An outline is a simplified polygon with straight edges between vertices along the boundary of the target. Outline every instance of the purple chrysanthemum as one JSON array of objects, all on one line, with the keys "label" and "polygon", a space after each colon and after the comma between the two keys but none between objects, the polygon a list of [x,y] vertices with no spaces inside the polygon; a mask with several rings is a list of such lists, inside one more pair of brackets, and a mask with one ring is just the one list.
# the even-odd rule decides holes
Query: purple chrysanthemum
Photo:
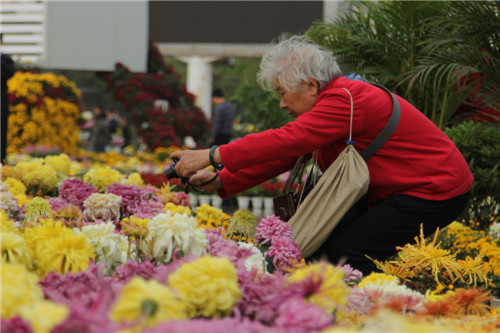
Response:
[{"label": "purple chrysanthemum", "polygon": [[150,261],[147,260],[141,263],[139,263],[133,260],[129,260],[123,265],[117,267],[115,272],[113,276],[115,280],[121,283],[126,284],[131,278],[135,276],[139,276],[147,280],[151,278],[155,274],[156,265]]},{"label": "purple chrysanthemum", "polygon": [[350,285],[354,284],[362,278],[363,276],[362,272],[353,268],[348,264],[346,264],[341,267],[343,269],[345,277],[344,280],[346,284]]},{"label": "purple chrysanthemum", "polygon": [[255,239],[255,243],[258,244],[260,243],[265,244],[271,243],[272,237],[278,236],[292,238],[293,234],[290,225],[283,221],[278,217],[274,215],[269,216],[261,219],[259,223],[256,228]]},{"label": "purple chrysanthemum", "polygon": [[135,207],[131,210],[134,216],[142,219],[147,218],[151,219],[162,212],[164,205],[159,199],[155,198],[146,201],[142,201],[137,203]]},{"label": "purple chrysanthemum", "polygon": [[279,308],[279,314],[274,323],[274,327],[282,330],[285,332],[320,332],[331,324],[333,320],[333,315],[327,313],[317,305],[311,302],[307,302],[303,297],[293,297],[286,300]]},{"label": "purple chrysanthemum", "polygon": [[282,237],[276,236],[272,238],[272,245],[270,246],[268,251],[264,254],[266,258],[272,258],[273,263],[276,268],[280,270],[285,270],[292,267],[293,262],[299,263],[302,257],[301,252],[296,242],[292,239],[287,237]]},{"label": "purple chrysanthemum", "polygon": [[66,179],[59,188],[59,196],[64,199],[68,202],[74,205],[83,210],[83,203],[91,194],[99,192],[95,188],[79,179],[72,178],[70,179]]}]

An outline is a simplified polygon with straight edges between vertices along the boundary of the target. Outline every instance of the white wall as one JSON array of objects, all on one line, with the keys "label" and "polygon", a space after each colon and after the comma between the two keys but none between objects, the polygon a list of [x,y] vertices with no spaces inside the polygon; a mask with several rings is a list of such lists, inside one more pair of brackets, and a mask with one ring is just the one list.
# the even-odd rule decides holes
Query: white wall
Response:
[{"label": "white wall", "polygon": [[121,62],[133,72],[146,72],[147,64],[148,38],[148,0],[120,1],[91,1],[59,0],[46,2],[45,51],[42,56],[41,65],[46,68],[107,71],[113,70],[116,62]]}]

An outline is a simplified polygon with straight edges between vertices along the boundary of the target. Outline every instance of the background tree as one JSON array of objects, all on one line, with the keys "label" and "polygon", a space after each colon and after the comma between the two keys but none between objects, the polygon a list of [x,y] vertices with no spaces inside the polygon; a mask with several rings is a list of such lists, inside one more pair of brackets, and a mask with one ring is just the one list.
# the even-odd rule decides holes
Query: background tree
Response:
[{"label": "background tree", "polygon": [[[405,98],[419,109],[442,129],[456,121],[460,110],[472,100],[475,105],[494,107],[498,113],[498,75],[500,18],[498,16],[498,2],[468,1],[382,1],[374,2],[356,1],[351,3],[351,7],[330,22],[316,22],[306,33],[316,41],[331,50],[339,59],[340,63],[350,66],[369,81],[382,84]],[[473,73],[478,75],[472,78]],[[470,96],[475,91],[476,95]]]}]

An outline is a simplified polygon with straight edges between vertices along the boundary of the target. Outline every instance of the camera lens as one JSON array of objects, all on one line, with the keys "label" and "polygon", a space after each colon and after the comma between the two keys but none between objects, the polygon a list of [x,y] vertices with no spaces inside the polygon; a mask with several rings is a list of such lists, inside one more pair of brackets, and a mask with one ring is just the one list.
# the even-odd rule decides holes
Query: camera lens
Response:
[{"label": "camera lens", "polygon": [[172,158],[173,162],[164,172],[165,176],[166,174],[167,179],[178,178],[179,178],[179,176],[176,172],[175,167],[177,163],[180,160],[177,158]]}]

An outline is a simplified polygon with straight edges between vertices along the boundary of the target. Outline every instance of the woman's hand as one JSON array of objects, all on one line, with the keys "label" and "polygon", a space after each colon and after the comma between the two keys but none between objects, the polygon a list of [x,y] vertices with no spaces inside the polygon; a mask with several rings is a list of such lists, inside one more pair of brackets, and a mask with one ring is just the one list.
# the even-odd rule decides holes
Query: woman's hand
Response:
[{"label": "woman's hand", "polygon": [[[221,179],[216,175],[219,175],[215,172],[210,171],[206,169],[203,169],[196,172],[193,176],[189,178],[189,183],[193,185],[197,188],[204,190],[208,192],[212,192],[220,188],[222,188],[222,184]],[[202,186],[199,185],[206,183],[206,185]]]},{"label": "woman's hand", "polygon": [[170,158],[178,158],[179,160],[176,165],[175,169],[177,174],[182,177],[186,178],[190,178],[192,176],[198,171],[203,169],[210,165],[209,154],[208,148],[203,150],[188,150],[175,152],[170,154]]}]

